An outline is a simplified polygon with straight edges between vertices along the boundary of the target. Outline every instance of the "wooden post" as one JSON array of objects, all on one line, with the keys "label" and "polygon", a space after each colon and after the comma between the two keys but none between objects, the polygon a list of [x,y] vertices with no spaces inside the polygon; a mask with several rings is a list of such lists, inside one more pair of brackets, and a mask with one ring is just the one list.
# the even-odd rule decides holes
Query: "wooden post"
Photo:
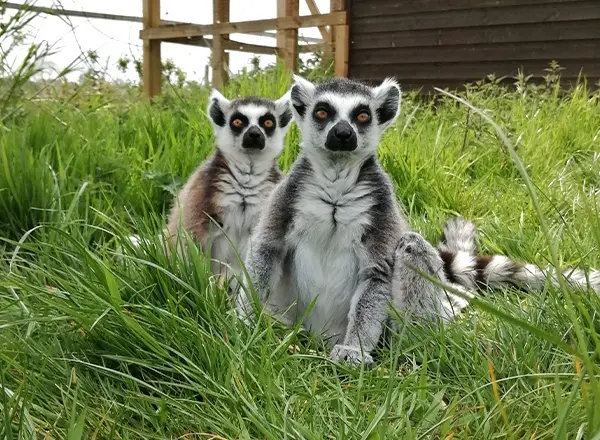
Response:
[{"label": "wooden post", "polygon": [[[159,40],[154,40],[144,39],[143,44],[143,64],[142,81],[143,93],[150,98],[160,94],[162,78],[161,63],[161,44]],[[145,29],[160,26],[160,0],[143,0],[143,28]]]},{"label": "wooden post", "polygon": [[[212,83],[213,87],[220,89],[225,85],[228,79],[229,58],[228,54],[224,50],[225,43],[229,38],[229,34],[217,34],[213,36],[211,57],[212,79]],[[230,7],[229,0],[213,0],[213,24],[228,23],[230,15]]]},{"label": "wooden post", "polygon": [[[332,42],[335,52],[335,76],[342,77],[348,77],[349,41],[349,26],[347,25],[338,25],[333,28],[332,37]],[[338,11],[345,11],[347,8],[347,0],[331,0],[331,12]]]},{"label": "wooden post", "polygon": [[[277,29],[277,48],[279,56],[283,58],[285,69],[293,72],[297,71],[298,51],[298,29],[293,29],[281,30]],[[299,16],[299,0],[277,0],[277,18],[290,17],[295,17]]]}]

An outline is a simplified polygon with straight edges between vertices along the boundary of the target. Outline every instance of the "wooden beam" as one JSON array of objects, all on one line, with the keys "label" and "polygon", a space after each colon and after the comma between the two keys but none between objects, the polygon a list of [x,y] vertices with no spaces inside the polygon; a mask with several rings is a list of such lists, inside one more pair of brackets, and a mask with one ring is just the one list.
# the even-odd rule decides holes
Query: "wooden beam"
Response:
[{"label": "wooden beam", "polygon": [[[279,57],[283,59],[285,69],[289,71],[295,72],[297,68],[298,48],[298,29],[286,29],[278,27],[277,30],[277,50]],[[277,15],[278,19],[286,19],[290,17],[295,17],[299,15],[299,0],[277,0]]]},{"label": "wooden beam", "polygon": [[273,55],[276,53],[276,48],[271,46],[258,45],[245,43],[233,40],[229,40],[225,42],[224,47],[226,50],[233,51],[252,53],[258,54]]},{"label": "wooden beam", "polygon": [[[212,43],[211,61],[212,77],[212,83],[213,87],[220,89],[226,84],[228,78],[227,71],[228,66],[227,59],[224,47],[224,44],[228,36],[227,34],[217,34],[213,36]],[[213,21],[214,25],[218,25],[229,22],[229,0],[213,0]]]},{"label": "wooden beam", "polygon": [[331,53],[331,45],[329,44],[319,43],[321,44],[308,44],[300,45],[299,44],[298,49],[300,53],[308,53],[315,52],[320,49],[323,49],[324,53]]},{"label": "wooden beam", "polygon": [[[278,28],[276,32],[276,40],[277,54],[279,58],[284,59],[285,55],[285,34],[284,29]],[[276,6],[277,18],[285,18],[286,0],[277,0]]]},{"label": "wooden beam", "polygon": [[155,40],[168,40],[180,38],[189,38],[208,35],[240,33],[244,34],[261,32],[271,29],[296,29],[309,27],[347,25],[347,11],[340,11],[326,14],[306,16],[297,16],[281,18],[238,22],[224,23],[209,25],[187,24],[164,25],[142,30],[139,36],[144,39]]},{"label": "wooden beam", "polygon": [[[119,21],[139,23],[143,23],[143,18],[139,16],[132,16],[100,13],[66,9],[35,6],[30,4],[26,4],[7,2],[1,4],[8,9],[24,10],[58,16],[66,16],[81,17],[91,19],[101,19],[113,21]],[[274,32],[263,32],[253,32],[248,34],[270,38],[277,38]],[[308,43],[320,43],[322,39],[310,37],[302,37],[302,39]],[[166,20],[161,20],[161,25],[186,24],[193,24]]]},{"label": "wooden beam", "polygon": [[[348,77],[349,40],[349,27],[347,23],[333,27],[332,28],[332,45],[335,51],[334,58],[334,70],[335,76]],[[331,0],[331,11],[347,11],[347,0]]]},{"label": "wooden beam", "polygon": [[[224,50],[231,51],[270,55],[274,55],[276,52],[276,48],[271,46],[249,44],[233,40],[225,40],[223,43]],[[167,43],[171,43],[201,47],[212,48],[213,43],[213,39],[209,37],[196,37],[192,38],[171,39]],[[315,45],[311,44],[311,45],[300,46],[300,48],[307,47],[307,51],[314,51],[315,47],[321,45]]]},{"label": "wooden beam", "polygon": [[340,77],[347,77],[348,75],[349,44],[349,25],[342,25],[334,27],[335,31],[335,76]]},{"label": "wooden beam", "polygon": [[[143,92],[146,96],[151,98],[160,94],[162,78],[161,59],[161,42],[156,40],[147,40],[143,40],[143,70],[142,74]],[[146,30],[160,25],[160,0],[143,0],[143,28]]]},{"label": "wooden beam", "polygon": [[[316,3],[315,0],[305,0],[310,11],[312,15],[320,15],[320,12]],[[326,43],[330,41],[330,33],[327,28],[326,26],[318,26],[323,41]]]}]

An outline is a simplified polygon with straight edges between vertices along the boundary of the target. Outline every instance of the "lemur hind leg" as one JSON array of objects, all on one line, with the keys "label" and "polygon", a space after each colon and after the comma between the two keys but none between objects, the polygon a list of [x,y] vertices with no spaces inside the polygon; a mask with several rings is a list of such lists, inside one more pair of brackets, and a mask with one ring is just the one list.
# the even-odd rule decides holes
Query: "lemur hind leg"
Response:
[{"label": "lemur hind leg", "polygon": [[[460,286],[453,283],[449,283],[444,272],[444,263],[436,249],[420,235],[414,232],[408,232],[401,237],[396,248],[394,257],[395,259],[392,283],[392,300],[394,308],[399,315],[408,317],[412,321],[441,322],[445,325],[460,313],[468,304],[472,294]],[[441,286],[422,276],[419,272],[426,274],[464,294],[465,298],[448,291]]]}]

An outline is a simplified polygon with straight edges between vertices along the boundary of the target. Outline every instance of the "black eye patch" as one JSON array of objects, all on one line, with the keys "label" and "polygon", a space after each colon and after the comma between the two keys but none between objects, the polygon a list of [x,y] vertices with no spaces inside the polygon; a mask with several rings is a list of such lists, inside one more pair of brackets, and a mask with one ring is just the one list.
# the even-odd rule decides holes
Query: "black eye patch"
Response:
[{"label": "black eye patch", "polygon": [[326,102],[318,102],[315,106],[312,115],[313,119],[316,123],[319,130],[323,130],[332,119],[336,116],[336,112],[334,108],[330,104]]},{"label": "black eye patch", "polygon": [[361,104],[356,107],[351,111],[350,116],[351,121],[356,124],[359,133],[363,133],[372,123],[372,113],[370,109],[367,105]]},{"label": "black eye patch", "polygon": [[259,118],[259,123],[260,127],[264,130],[267,136],[271,136],[274,132],[276,129],[277,124],[275,116],[269,112]]},{"label": "black eye patch", "polygon": [[[232,131],[236,136],[240,135],[249,122],[248,118],[244,115],[236,111],[230,118],[229,124]],[[236,121],[241,121],[241,125],[239,122]]]}]

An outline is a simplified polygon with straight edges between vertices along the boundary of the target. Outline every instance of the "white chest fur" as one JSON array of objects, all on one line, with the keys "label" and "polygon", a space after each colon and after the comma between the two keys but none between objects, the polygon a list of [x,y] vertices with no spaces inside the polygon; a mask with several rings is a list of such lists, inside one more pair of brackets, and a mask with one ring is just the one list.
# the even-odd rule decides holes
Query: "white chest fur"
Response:
[{"label": "white chest fur", "polygon": [[274,186],[273,182],[269,178],[268,172],[256,174],[249,169],[240,169],[232,166],[231,175],[224,176],[222,182],[217,186],[220,192],[218,200],[222,213],[222,231],[216,229],[212,236],[212,258],[221,261],[227,262],[237,273],[241,268],[240,260],[243,261],[246,255],[248,244],[252,230],[256,225],[262,208]]},{"label": "white chest fur", "polygon": [[358,286],[358,272],[362,249],[361,239],[369,220],[368,214],[374,203],[370,188],[361,183],[357,183],[358,169],[343,170],[339,173],[331,169],[326,172],[317,172],[303,187],[301,195],[296,204],[296,214],[289,237],[289,248],[294,250],[293,258],[287,272],[290,279],[288,285],[294,292],[297,299],[299,317],[316,297],[316,302],[303,324],[312,331],[319,333],[323,332],[332,338],[332,343],[344,336],[350,304]]}]

